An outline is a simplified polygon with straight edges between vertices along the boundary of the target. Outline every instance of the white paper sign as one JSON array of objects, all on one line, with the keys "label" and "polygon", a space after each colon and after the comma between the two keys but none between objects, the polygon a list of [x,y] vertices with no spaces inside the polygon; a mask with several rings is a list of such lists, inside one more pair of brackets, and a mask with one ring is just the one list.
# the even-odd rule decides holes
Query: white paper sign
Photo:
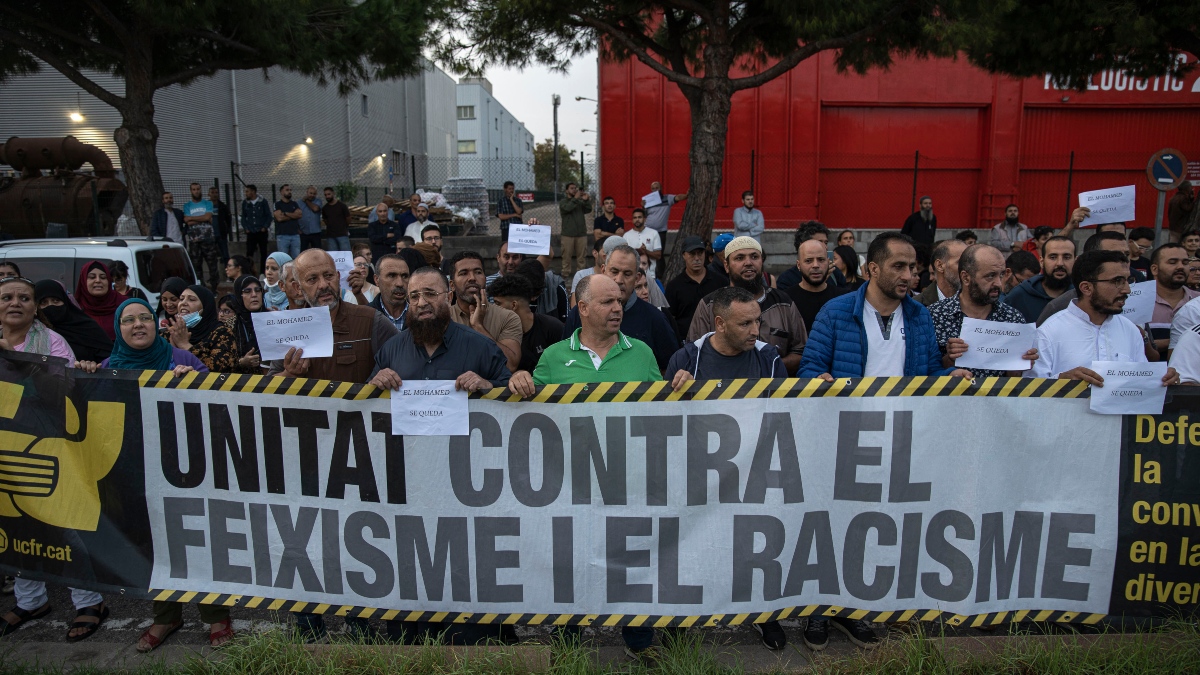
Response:
[{"label": "white paper sign", "polygon": [[660,192],[653,192],[646,195],[642,199],[644,209],[645,208],[649,208],[660,205],[663,201]]},{"label": "white paper sign", "polygon": [[1090,208],[1091,214],[1081,222],[1080,226],[1085,228],[1107,223],[1128,222],[1135,220],[1135,185],[1126,186],[1079,193],[1079,206]]},{"label": "white paper sign", "polygon": [[1094,361],[1089,367],[1103,378],[1103,387],[1090,386],[1090,408],[1092,412],[1104,414],[1162,414],[1167,388],[1161,383],[1169,365],[1165,362],[1143,363],[1126,362]]},{"label": "white paper sign", "polygon": [[1122,315],[1131,322],[1138,326],[1142,326],[1150,322],[1152,318],[1157,290],[1156,291],[1157,281],[1146,281],[1131,285],[1130,293],[1125,302]]},{"label": "white paper sign", "polygon": [[283,359],[290,347],[303,348],[305,358],[331,357],[333,353],[333,334],[329,307],[320,307],[267,312],[256,312],[251,315],[263,361]]},{"label": "white paper sign", "polygon": [[393,435],[418,436],[469,436],[468,393],[456,389],[454,380],[415,380],[404,382],[399,390],[391,391],[391,408],[392,430]]},{"label": "white paper sign", "polygon": [[508,251],[512,253],[518,253],[536,255],[546,255],[550,253],[551,241],[551,226],[535,225],[512,224],[509,228]]},{"label": "white paper sign", "polygon": [[968,346],[968,351],[956,360],[955,365],[962,368],[976,368],[1006,371],[1031,369],[1033,362],[1021,357],[1036,345],[1036,324],[1018,324],[990,321],[964,317],[960,337]]},{"label": "white paper sign", "polygon": [[354,269],[353,256],[352,252],[348,251],[328,251],[329,255],[333,258],[335,265],[340,277],[340,288],[348,291],[349,287],[347,279],[349,272]]}]

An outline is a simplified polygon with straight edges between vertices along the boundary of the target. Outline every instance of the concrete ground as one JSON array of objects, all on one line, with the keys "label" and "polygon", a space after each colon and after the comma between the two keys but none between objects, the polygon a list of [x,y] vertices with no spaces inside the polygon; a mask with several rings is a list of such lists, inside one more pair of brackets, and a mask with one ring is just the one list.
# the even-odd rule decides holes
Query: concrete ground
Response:
[{"label": "concrete ground", "polygon": [[[75,617],[66,588],[52,586],[49,590],[53,612],[45,618],[29,622],[15,633],[0,639],[0,662],[33,664],[55,668],[72,669],[86,666],[101,668],[131,668],[150,663],[178,664],[195,655],[209,657],[215,654],[207,645],[208,627],[200,622],[194,606],[185,607],[183,628],[169,638],[165,645],[149,655],[137,654],[135,647],[138,637],[151,623],[151,602],[114,596],[107,597],[112,615],[90,639],[74,644],[65,641],[67,626]],[[688,635],[701,635],[705,645],[717,652],[719,661],[730,666],[739,665],[748,672],[804,672],[817,659],[837,659],[853,655],[856,649],[841,632],[831,630],[828,650],[816,655],[805,647],[802,640],[803,620],[786,620],[782,622],[790,643],[784,650],[772,653],[763,647],[756,631],[747,626],[691,629]],[[628,663],[618,628],[598,628],[585,630],[586,643],[596,650],[598,661],[620,671]],[[289,625],[290,617],[278,612],[234,608],[234,630],[240,633],[281,629]],[[518,626],[516,630],[533,664],[549,659],[550,628]],[[958,638],[982,638],[984,643],[1001,638],[1003,631],[988,632],[945,627],[946,635]],[[343,619],[330,617],[325,622],[335,637],[344,630]],[[14,605],[12,596],[0,597],[0,611],[6,611]],[[951,642],[965,645],[979,640],[957,639]],[[881,636],[888,634],[885,626],[877,626],[877,633]],[[382,627],[381,622],[373,622],[373,626]]]}]

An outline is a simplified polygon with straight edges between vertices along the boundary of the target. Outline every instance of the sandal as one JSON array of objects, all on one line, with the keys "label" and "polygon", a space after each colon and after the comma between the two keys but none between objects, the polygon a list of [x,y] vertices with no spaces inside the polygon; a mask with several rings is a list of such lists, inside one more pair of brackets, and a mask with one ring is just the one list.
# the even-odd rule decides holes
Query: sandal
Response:
[{"label": "sandal", "polygon": [[41,607],[32,611],[25,610],[15,606],[10,612],[17,616],[19,620],[15,623],[10,623],[0,617],[0,637],[8,635],[18,630],[20,626],[27,622],[43,617],[50,613],[52,609],[48,602]]},{"label": "sandal", "polygon": [[[167,630],[161,637],[157,637],[150,632],[153,626],[145,631],[140,637],[136,648],[139,653],[148,653],[156,649],[160,646],[175,632],[183,625],[183,621],[179,621],[171,624],[166,624]],[[140,643],[143,639],[149,646],[148,648],[143,648]]]},{"label": "sandal", "polygon": [[[78,642],[88,638],[93,635],[109,616],[110,612],[109,608],[102,602],[99,610],[92,606],[81,608],[77,610],[76,620],[69,626],[66,638],[67,642]],[[98,618],[96,622],[78,620],[83,616]],[[71,631],[78,629],[87,629],[84,633],[72,636]]]},{"label": "sandal", "polygon": [[[210,625],[210,633],[209,639],[210,647],[215,648],[222,648],[234,636],[234,632],[231,626],[232,621],[230,617],[222,621],[214,623]],[[220,630],[213,632],[211,629],[217,626],[224,626]]]}]

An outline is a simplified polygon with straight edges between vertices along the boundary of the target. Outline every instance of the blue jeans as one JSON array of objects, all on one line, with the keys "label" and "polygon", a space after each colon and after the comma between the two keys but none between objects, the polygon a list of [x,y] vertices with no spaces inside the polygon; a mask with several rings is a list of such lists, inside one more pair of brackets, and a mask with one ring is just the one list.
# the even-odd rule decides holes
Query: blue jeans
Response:
[{"label": "blue jeans", "polygon": [[298,256],[301,251],[301,247],[300,234],[294,235],[277,235],[276,249],[288,255],[294,259]]},{"label": "blue jeans", "polygon": [[325,248],[329,251],[351,251],[350,239],[349,236],[342,236],[340,237],[327,237],[326,240],[327,244]]}]

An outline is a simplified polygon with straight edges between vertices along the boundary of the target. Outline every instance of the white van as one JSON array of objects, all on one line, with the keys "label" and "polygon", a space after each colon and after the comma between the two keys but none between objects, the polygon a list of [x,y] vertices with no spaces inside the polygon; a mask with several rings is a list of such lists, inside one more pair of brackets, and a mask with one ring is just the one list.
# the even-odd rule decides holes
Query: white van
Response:
[{"label": "white van", "polygon": [[20,239],[0,242],[0,262],[11,261],[19,267],[21,275],[36,282],[47,279],[59,280],[70,293],[74,293],[80,272],[87,263],[98,260],[107,265],[114,261],[123,261],[131,271],[127,283],[144,291],[153,307],[157,307],[157,300],[161,284],[165,279],[177,276],[196,284],[196,277],[186,250],[182,245],[168,240],[143,237],[97,237],[86,238]]}]

